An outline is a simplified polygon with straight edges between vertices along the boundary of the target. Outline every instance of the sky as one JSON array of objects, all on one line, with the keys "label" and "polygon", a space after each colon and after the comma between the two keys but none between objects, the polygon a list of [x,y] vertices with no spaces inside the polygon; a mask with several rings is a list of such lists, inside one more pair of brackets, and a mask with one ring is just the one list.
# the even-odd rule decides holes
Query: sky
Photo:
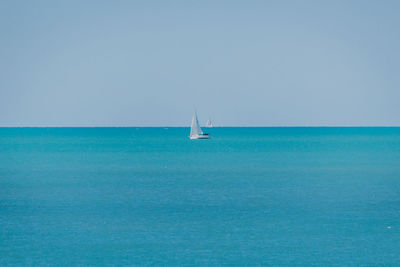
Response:
[{"label": "sky", "polygon": [[174,1],[105,1],[99,0],[29,1],[1,0],[0,5],[0,126],[188,126],[195,108],[202,124],[210,117],[217,126],[400,126],[400,15],[400,1],[308,1],[233,1],[198,0]]}]

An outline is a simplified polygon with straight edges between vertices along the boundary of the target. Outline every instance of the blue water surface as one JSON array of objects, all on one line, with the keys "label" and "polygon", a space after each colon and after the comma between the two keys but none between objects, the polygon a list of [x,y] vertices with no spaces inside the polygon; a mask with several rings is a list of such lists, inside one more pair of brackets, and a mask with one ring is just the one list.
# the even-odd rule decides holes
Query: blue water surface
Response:
[{"label": "blue water surface", "polygon": [[284,128],[219,128],[209,129],[212,138],[208,140],[188,140],[189,128],[0,128],[0,266],[55,265],[59,266],[86,265],[201,266],[400,266],[400,128]]}]

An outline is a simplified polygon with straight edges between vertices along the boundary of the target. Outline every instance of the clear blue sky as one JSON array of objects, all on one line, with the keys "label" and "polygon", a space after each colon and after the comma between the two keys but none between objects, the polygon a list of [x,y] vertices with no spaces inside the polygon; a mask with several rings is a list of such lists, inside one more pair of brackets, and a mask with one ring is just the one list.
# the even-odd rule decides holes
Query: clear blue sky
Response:
[{"label": "clear blue sky", "polygon": [[210,116],[219,125],[253,126],[380,125],[400,125],[400,1],[156,1],[3,1],[0,6],[0,126],[188,126],[195,106],[203,123]]}]

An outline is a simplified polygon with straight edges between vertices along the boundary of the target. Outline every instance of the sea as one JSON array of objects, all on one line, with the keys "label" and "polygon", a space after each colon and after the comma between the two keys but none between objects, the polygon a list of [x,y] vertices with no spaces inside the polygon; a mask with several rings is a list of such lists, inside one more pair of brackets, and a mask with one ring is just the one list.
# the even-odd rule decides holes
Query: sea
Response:
[{"label": "sea", "polygon": [[189,140],[189,128],[177,127],[133,128],[0,128],[0,266],[400,266],[400,127],[297,127],[235,128],[223,127],[204,130],[212,135],[210,140]]}]

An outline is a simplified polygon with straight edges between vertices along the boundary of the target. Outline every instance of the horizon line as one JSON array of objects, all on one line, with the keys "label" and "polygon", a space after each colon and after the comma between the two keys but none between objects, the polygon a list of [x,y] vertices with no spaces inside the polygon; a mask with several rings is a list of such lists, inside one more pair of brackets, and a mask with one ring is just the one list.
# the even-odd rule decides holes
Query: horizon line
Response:
[{"label": "horizon line", "polygon": [[[396,128],[400,127],[400,125],[310,125],[281,125],[259,126],[244,126],[227,125],[223,126],[215,126],[212,128],[379,128],[377,127],[387,128],[389,127]],[[190,128],[190,126],[0,126],[0,128]],[[201,126],[205,128],[210,129],[204,126]]]}]

